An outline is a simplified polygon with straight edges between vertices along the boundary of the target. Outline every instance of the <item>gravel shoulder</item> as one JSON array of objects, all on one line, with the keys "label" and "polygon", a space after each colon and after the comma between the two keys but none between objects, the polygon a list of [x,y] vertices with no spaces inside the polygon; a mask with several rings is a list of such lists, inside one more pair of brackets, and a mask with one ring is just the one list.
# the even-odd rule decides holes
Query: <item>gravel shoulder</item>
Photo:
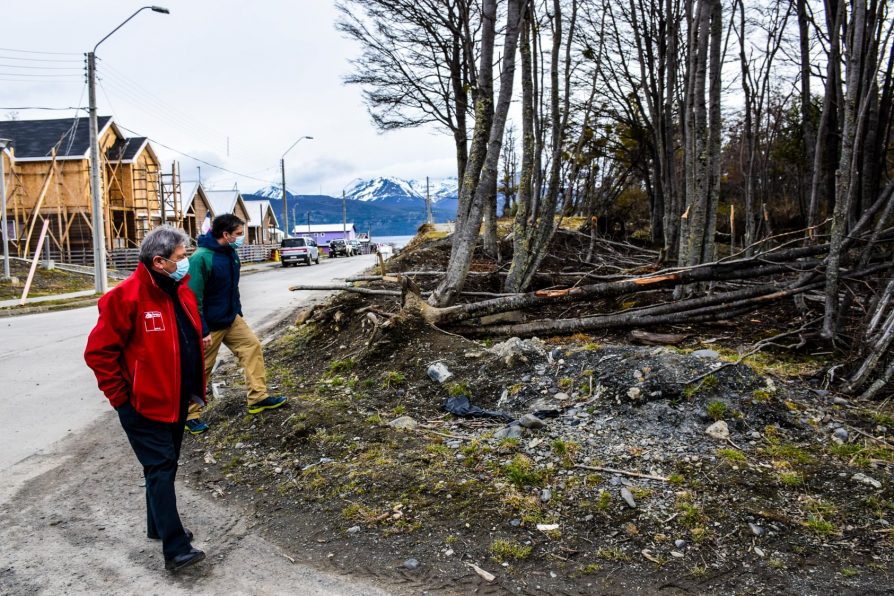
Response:
[{"label": "gravel shoulder", "polygon": [[[55,453],[42,457],[58,464],[28,482],[0,508],[0,593],[7,594],[292,594],[296,593],[322,595],[391,593],[371,584],[319,570],[312,559],[289,558],[281,549],[258,535],[256,516],[230,504],[218,503],[203,498],[182,470],[178,483],[179,506],[186,526],[195,531],[195,545],[208,553],[208,562],[176,575],[165,572],[159,544],[144,537],[143,476],[113,413],[109,412],[83,433],[60,443]],[[25,460],[17,466],[29,466],[31,460]]]}]

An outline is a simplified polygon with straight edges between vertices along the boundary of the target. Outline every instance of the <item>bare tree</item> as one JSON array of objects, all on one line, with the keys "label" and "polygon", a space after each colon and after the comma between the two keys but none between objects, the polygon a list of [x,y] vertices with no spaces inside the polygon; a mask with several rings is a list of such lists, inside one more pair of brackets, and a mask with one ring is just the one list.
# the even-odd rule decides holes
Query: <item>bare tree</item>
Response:
[{"label": "bare tree", "polygon": [[445,277],[429,298],[431,304],[441,306],[452,304],[461,292],[467,276],[478,237],[487,196],[496,196],[497,171],[507,116],[512,97],[515,67],[515,58],[522,12],[527,0],[508,0],[499,95],[494,105],[493,74],[493,62],[496,28],[497,0],[482,0],[481,51],[475,111],[475,124],[468,164],[465,170],[460,193],[455,232],[453,236],[450,259]]},{"label": "bare tree", "polygon": [[345,79],[347,83],[361,86],[370,115],[376,126],[383,131],[417,127],[432,123],[439,124],[452,134],[455,144],[458,179],[462,182],[468,155],[468,135],[471,100],[477,87],[475,68],[476,53],[475,30],[478,3],[472,0],[339,0],[335,5],[340,14],[337,29],[359,43],[362,49],[360,57],[352,61],[355,71]]}]

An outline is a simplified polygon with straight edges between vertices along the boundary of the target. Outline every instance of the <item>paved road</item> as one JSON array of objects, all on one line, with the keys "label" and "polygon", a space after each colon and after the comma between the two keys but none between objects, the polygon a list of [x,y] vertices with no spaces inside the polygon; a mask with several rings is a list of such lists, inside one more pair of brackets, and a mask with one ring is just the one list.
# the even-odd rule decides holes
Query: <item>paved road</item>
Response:
[{"label": "paved road", "polygon": [[[107,401],[97,388],[94,376],[84,363],[82,356],[88,334],[96,321],[96,306],[0,319],[0,388],[0,501],[1,505],[23,482],[54,466],[54,458],[45,456],[53,453],[53,444],[67,436],[79,433],[110,409]],[[288,292],[287,287],[297,283],[325,283],[354,274],[374,264],[373,256],[359,256],[346,259],[323,260],[320,265],[291,267],[269,267],[243,276],[240,288],[246,320],[261,336],[301,305],[323,297],[321,292]],[[15,465],[30,457],[26,465]]]}]

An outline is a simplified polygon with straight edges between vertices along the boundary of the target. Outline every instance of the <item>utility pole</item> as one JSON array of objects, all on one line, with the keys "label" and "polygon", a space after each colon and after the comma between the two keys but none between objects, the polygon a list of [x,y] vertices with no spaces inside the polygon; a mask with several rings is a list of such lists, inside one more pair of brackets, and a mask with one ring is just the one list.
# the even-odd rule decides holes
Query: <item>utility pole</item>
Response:
[{"label": "utility pole", "polygon": [[102,192],[100,176],[101,168],[98,140],[98,124],[96,94],[96,50],[102,43],[142,11],[148,9],[155,13],[169,14],[168,9],[158,6],[143,6],[132,14],[95,45],[92,51],[87,53],[87,65],[89,116],[91,182],[93,242],[94,258],[95,291],[102,295],[108,290],[105,256],[105,229]]},{"label": "utility pole", "polygon": [[283,153],[280,161],[281,169],[282,189],[284,237],[288,239],[288,215],[287,198],[286,183],[284,159],[287,154],[301,141],[305,139],[312,140],[315,138],[307,135],[300,137]]},{"label": "utility pole", "polygon": [[348,239],[346,228],[346,199],[345,192],[344,189],[342,194],[343,228],[343,237],[346,243]]},{"label": "utility pole", "polygon": [[433,223],[432,211],[431,206],[431,201],[429,189],[429,178],[427,175],[426,180],[426,211],[427,217],[426,221],[429,225]]},{"label": "utility pole", "polygon": [[105,237],[103,203],[100,175],[100,158],[98,140],[98,123],[96,97],[96,90],[95,53],[90,51],[87,55],[90,149],[93,243],[95,290],[97,294],[104,294],[108,291],[105,255]]},{"label": "utility pole", "polygon": [[288,221],[288,211],[286,187],[284,157],[280,159],[281,164],[282,188],[282,196],[283,204],[282,208],[283,214],[283,224],[284,238],[289,238]]}]

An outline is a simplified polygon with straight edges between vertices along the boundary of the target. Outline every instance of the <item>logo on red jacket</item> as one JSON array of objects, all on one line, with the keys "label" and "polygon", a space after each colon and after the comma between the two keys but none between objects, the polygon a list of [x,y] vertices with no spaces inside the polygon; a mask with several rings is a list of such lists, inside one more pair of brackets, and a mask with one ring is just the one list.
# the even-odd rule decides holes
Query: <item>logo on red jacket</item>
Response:
[{"label": "logo on red jacket", "polygon": [[165,330],[164,323],[161,312],[157,311],[148,311],[144,313],[144,320],[145,330],[148,332],[160,332]]}]

